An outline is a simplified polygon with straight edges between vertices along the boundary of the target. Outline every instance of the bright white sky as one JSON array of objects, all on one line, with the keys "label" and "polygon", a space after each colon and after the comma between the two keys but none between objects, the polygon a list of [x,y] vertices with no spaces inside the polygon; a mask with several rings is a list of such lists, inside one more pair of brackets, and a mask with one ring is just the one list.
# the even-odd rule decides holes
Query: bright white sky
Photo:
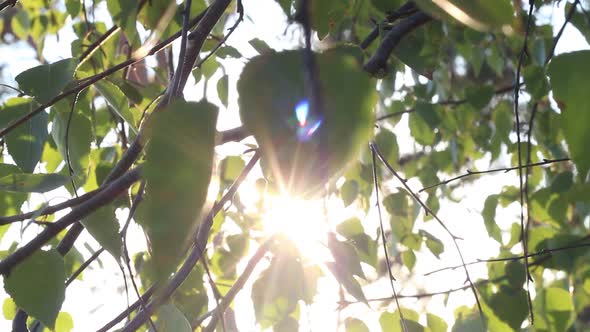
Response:
[{"label": "bright white sky", "polygon": [[[312,259],[325,261],[330,258],[325,247],[326,232],[333,229],[334,225],[352,216],[360,217],[368,232],[377,228],[378,221],[375,209],[365,216],[360,214],[354,206],[344,209],[339,199],[293,204],[281,199],[274,201],[280,207],[269,212],[270,229],[288,231],[296,241],[308,243],[311,249],[301,249]],[[86,331],[98,328],[125,308],[126,302],[120,271],[112,257],[103,253],[101,260],[106,269],[95,268],[96,262],[91,265],[82,282],[76,281],[68,288],[63,309],[74,317],[75,331]],[[465,238],[460,243],[466,261],[495,256],[499,247],[487,235],[480,214],[485,198],[490,194],[499,193],[503,186],[517,183],[516,173],[482,176],[475,185],[466,185],[459,190],[461,203],[441,202],[441,208],[438,214],[454,233]],[[228,44],[234,46],[246,57],[256,56],[256,52],[247,42],[253,38],[262,38],[274,49],[295,48],[298,42],[298,30],[288,26],[285,17],[274,0],[243,0],[247,18],[229,39]],[[405,268],[394,268],[394,275],[399,279],[395,286],[399,294],[412,294],[427,291],[439,291],[462,286],[465,274],[460,270],[441,273],[433,277],[422,277],[425,272],[460,263],[447,234],[431,220],[428,224],[417,222],[416,229],[424,228],[445,242],[446,251],[439,260],[429,253],[418,255],[416,265],[411,275]],[[335,331],[337,324],[338,285],[327,270],[326,277],[321,280],[318,295],[314,304],[302,312],[301,331]],[[442,296],[420,301],[405,299],[401,301],[402,306],[438,314],[451,321],[454,308],[462,304],[472,305],[474,301],[471,291],[451,294],[446,307]],[[6,64],[4,82],[15,86],[14,77],[22,71],[38,64],[31,48],[0,45],[0,64]],[[235,85],[244,61],[232,59],[223,62],[230,79],[229,107],[221,111],[218,129],[227,129],[239,125]],[[238,327],[244,331],[255,331],[256,327],[249,292],[254,278],[248,283],[235,301],[235,307],[239,308],[237,316]],[[49,38],[45,47],[45,56],[50,62],[69,57],[69,45],[76,35],[64,28],[59,41]],[[379,330],[378,318],[382,311],[373,303],[370,308],[363,304],[350,306],[343,312],[343,316],[352,315],[363,320],[373,330]],[[558,53],[589,47],[576,29],[568,26],[557,48]],[[502,229],[518,220],[518,205],[514,203],[506,209],[499,209],[496,218]],[[406,118],[395,129],[399,142],[401,153],[413,153],[413,144],[403,144],[410,137]],[[365,288],[367,299],[388,296],[392,293],[386,279]],[[253,182],[261,175],[255,171],[243,185],[240,192],[246,206],[256,198]],[[131,253],[146,249],[140,228],[131,225],[129,247]],[[544,10],[542,14],[558,28],[563,22],[563,8],[552,10]],[[189,81],[185,93],[187,99],[201,99],[203,85]],[[220,161],[224,155],[247,149],[243,143],[231,143],[217,149]],[[54,191],[43,196],[35,195],[34,202],[50,200],[54,204],[65,199],[64,191]],[[17,227],[13,227],[0,244],[0,249],[6,249],[12,240],[20,237]],[[470,267],[472,279],[486,278],[485,264]],[[208,98],[219,105],[214,83],[208,85]],[[100,246],[86,233],[78,243],[88,242],[94,250]],[[483,160],[475,164],[478,169],[490,168],[489,160]],[[0,317],[0,329],[9,330],[10,322]],[[27,230],[21,240],[28,241],[36,234]],[[507,166],[510,160],[500,160],[492,166]],[[92,252],[78,246],[86,259]],[[410,185],[415,189],[421,188],[419,183],[410,181]],[[408,74],[404,79],[405,84],[411,84],[411,78]],[[398,182],[381,186],[395,188]],[[121,218],[125,218],[127,211],[119,211]],[[277,220],[282,220],[285,227],[276,225]],[[213,78],[212,82],[222,75],[219,71]],[[372,269],[368,268],[364,271],[370,276]],[[287,210],[281,216],[274,213]],[[136,297],[130,294],[132,302]],[[395,83],[402,85],[401,79]]]}]

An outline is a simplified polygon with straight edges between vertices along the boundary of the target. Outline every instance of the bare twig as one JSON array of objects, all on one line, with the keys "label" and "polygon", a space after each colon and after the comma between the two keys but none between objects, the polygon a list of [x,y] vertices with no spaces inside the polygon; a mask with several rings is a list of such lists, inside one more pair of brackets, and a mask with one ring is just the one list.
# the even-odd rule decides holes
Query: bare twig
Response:
[{"label": "bare twig", "polygon": [[[145,57],[150,56],[156,53],[167,46],[180,36],[181,32],[179,31],[173,35],[153,47],[144,55],[132,58],[116,65],[96,75],[86,78],[76,86],[65,91],[64,91],[53,98],[20,118],[13,121],[0,131],[0,137],[3,137],[17,127],[31,119],[32,117],[61,100],[68,96],[79,92],[99,81],[118,71],[143,60]],[[191,25],[196,25],[208,10],[205,10],[191,21]]]},{"label": "bare twig", "polygon": [[183,66],[185,59],[186,48],[189,25],[191,6],[192,0],[185,0],[185,3],[183,17],[183,25],[181,31],[181,42],[179,54],[178,59],[178,64],[175,72],[173,76],[173,83],[171,87],[171,93],[168,95],[170,99],[173,96],[182,96],[182,90],[180,87],[180,80],[182,76]]},{"label": "bare twig", "polygon": [[469,176],[500,172],[506,173],[513,170],[524,168],[529,168],[551,164],[561,162],[570,161],[570,158],[561,158],[559,159],[546,159],[541,162],[527,164],[519,166],[498,168],[481,171],[472,171],[468,170],[463,174],[440,182],[432,185],[426,186],[419,190],[418,192],[422,192],[439,186],[448,184],[449,183]]},{"label": "bare twig", "polygon": [[530,282],[533,280],[529,270],[528,253],[528,235],[527,231],[528,227],[525,225],[524,210],[524,206],[526,202],[522,172],[522,163],[520,127],[519,104],[519,100],[520,88],[518,84],[520,81],[521,71],[527,50],[527,43],[532,22],[532,17],[534,9],[534,0],[530,0],[529,3],[529,8],[525,33],[522,50],[519,55],[518,63],[516,72],[514,94],[514,110],[516,122],[517,149],[518,159],[519,196],[520,206],[520,215],[521,237],[523,252],[525,257],[524,262],[524,266],[526,274],[526,287],[528,307],[529,311],[531,324],[534,324],[534,315],[531,295],[530,292]]},{"label": "bare twig", "polygon": [[[551,256],[552,253],[555,252],[565,251],[573,249],[585,247],[589,247],[590,243],[578,243],[580,244],[575,244],[553,248],[549,248],[536,252],[527,254],[527,256],[523,255],[501,258],[483,259],[479,259],[472,262],[466,263],[466,265],[474,265],[482,263],[492,263],[499,262],[516,261],[528,258],[539,256]],[[448,270],[454,270],[458,268],[462,267],[462,265],[455,265],[442,268],[425,273],[424,276],[428,276],[436,273]]]},{"label": "bare twig", "polygon": [[14,7],[16,4],[18,0],[5,0],[4,2],[0,3],[0,11],[1,11],[10,6],[10,7]]},{"label": "bare twig", "polygon": [[395,279],[391,271],[391,266],[388,251],[384,228],[379,195],[379,188],[376,161],[375,143],[373,141],[370,145],[372,158],[372,163],[373,179],[376,198],[376,204],[380,226],[380,232],[383,246],[383,250],[388,271],[389,278],[390,284],[395,301],[400,317],[400,321],[402,329],[405,332],[409,331],[408,330],[399,302],[396,290],[395,291],[394,281]]},{"label": "bare twig", "polygon": [[431,208],[430,209],[408,185],[406,180],[401,177],[388,162],[375,143],[370,143],[373,149],[379,158],[386,167],[401,183],[408,192],[420,205],[424,209],[426,213],[431,215],[443,228],[451,238],[457,251],[466,275],[466,279],[474,295],[482,323],[485,325],[485,319],[477,291],[471,278],[460,248],[458,244],[458,239],[461,239],[453,234],[450,230]]},{"label": "bare twig", "polygon": [[[386,114],[379,117],[377,117],[376,121],[381,121],[393,117],[402,115],[408,113],[412,113],[417,110],[414,108],[410,108],[405,110]],[[456,100],[450,99],[452,100],[445,100],[437,102],[432,103],[432,105],[446,105],[455,106],[463,104],[467,102],[467,99],[460,99]],[[513,91],[516,85],[512,85],[495,90],[494,94],[498,95]],[[525,85],[521,81],[520,86]]]},{"label": "bare twig", "polygon": [[66,281],[65,283],[66,287],[70,285],[85,269],[105,251],[106,250],[102,247],[98,250],[90,257],[78,267]]},{"label": "bare twig", "polygon": [[81,204],[59,220],[47,227],[32,240],[20,248],[16,250],[0,262],[0,274],[7,275],[13,267],[17,265],[43,246],[64,229],[93,212],[98,208],[107,204],[116,198],[122,192],[138,180],[140,176],[140,168],[138,167],[122,176],[105,187],[97,194],[87,201]]},{"label": "bare twig", "polygon": [[264,256],[276,238],[272,237],[265,241],[257,250],[255,254],[249,260],[243,272],[223,298],[216,308],[206,313],[194,321],[191,325],[194,330],[207,318],[212,316],[212,318],[204,332],[209,331],[213,331],[217,325],[217,320],[220,319],[235,297],[243,288],[246,282],[251,275],[255,267]]}]

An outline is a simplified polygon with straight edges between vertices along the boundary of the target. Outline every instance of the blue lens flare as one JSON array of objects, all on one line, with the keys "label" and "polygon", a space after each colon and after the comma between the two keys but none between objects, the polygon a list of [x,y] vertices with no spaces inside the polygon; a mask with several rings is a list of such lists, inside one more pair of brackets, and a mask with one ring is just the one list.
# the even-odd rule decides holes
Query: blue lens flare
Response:
[{"label": "blue lens flare", "polygon": [[310,109],[309,101],[306,99],[304,99],[295,105],[295,116],[297,120],[297,127],[296,134],[299,141],[306,142],[310,140],[320,127],[322,123],[322,119],[318,117],[315,117],[311,114]]},{"label": "blue lens flare", "polygon": [[309,103],[307,99],[305,99],[301,101],[295,106],[295,113],[298,123],[299,127],[303,127],[305,126],[307,122],[307,118],[309,114]]}]

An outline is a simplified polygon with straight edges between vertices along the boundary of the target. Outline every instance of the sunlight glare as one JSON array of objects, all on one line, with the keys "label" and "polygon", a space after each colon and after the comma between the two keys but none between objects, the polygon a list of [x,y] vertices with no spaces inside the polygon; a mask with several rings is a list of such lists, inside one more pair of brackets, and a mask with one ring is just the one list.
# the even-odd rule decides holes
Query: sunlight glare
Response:
[{"label": "sunlight glare", "polygon": [[323,200],[308,200],[293,198],[287,195],[271,196],[266,198],[265,207],[265,211],[263,215],[263,225],[265,233],[269,235],[281,234],[287,237],[294,242],[303,257],[317,263],[325,260],[327,255],[326,238],[329,231],[329,226],[325,214],[324,204]]}]

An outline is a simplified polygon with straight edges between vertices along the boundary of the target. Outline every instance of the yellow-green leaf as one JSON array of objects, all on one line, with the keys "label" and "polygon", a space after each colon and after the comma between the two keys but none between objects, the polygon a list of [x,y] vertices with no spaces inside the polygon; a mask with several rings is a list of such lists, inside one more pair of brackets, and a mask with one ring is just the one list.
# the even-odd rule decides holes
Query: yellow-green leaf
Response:
[{"label": "yellow-green leaf", "polygon": [[65,298],[65,265],[63,259],[56,250],[44,251],[39,250],[11,270],[8,276],[4,277],[4,286],[6,291],[12,298],[18,307],[22,308],[31,316],[37,319],[47,326],[53,329],[60,309]]}]

